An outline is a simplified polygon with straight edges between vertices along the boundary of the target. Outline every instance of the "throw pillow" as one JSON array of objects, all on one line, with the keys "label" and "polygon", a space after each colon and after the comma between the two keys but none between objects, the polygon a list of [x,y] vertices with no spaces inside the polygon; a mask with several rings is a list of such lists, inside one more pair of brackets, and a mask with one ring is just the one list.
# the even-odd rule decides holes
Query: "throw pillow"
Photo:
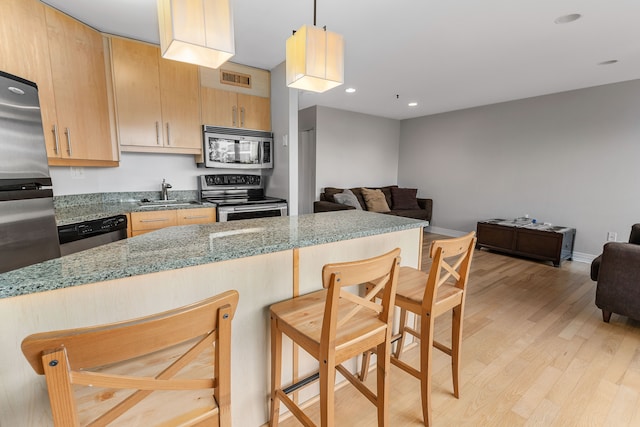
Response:
[{"label": "throw pillow", "polygon": [[375,190],[363,188],[362,192],[368,211],[377,212],[389,212],[390,210],[384,194],[381,190],[377,189]]},{"label": "throw pillow", "polygon": [[396,188],[392,187],[391,191],[393,203],[392,205],[394,210],[397,209],[421,209],[417,202],[417,189],[403,188]]},{"label": "throw pillow", "polygon": [[341,193],[338,193],[333,195],[335,201],[338,203],[349,206],[355,207],[356,210],[363,210],[359,202],[354,194],[350,190],[346,189]]}]

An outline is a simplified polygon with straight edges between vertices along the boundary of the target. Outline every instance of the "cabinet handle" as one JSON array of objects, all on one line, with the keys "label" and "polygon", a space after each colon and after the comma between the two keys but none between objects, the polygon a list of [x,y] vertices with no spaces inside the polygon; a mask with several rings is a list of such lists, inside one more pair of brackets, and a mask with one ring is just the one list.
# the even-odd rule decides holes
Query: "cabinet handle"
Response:
[{"label": "cabinet handle", "polygon": [[55,154],[59,154],[59,137],[58,132],[57,125],[54,124],[52,130],[52,131],[54,135],[54,139],[55,143],[54,148]]},{"label": "cabinet handle", "polygon": [[241,107],[240,112],[241,112],[240,116],[241,118],[241,122],[240,127],[244,127],[245,125],[245,108],[243,107]]},{"label": "cabinet handle", "polygon": [[145,219],[139,220],[140,222],[145,223],[158,222],[162,222],[169,221],[169,219],[167,218],[160,218],[156,219]]},{"label": "cabinet handle", "polygon": [[155,122],[156,128],[156,137],[157,145],[161,145],[160,139],[160,135],[159,122],[157,121]]},{"label": "cabinet handle", "polygon": [[69,128],[65,128],[65,134],[67,138],[68,153],[71,158],[72,155],[72,146],[71,141],[70,130]]},{"label": "cabinet handle", "polygon": [[237,126],[237,108],[238,107],[234,106],[232,108],[232,122],[233,126]]},{"label": "cabinet handle", "polygon": [[170,125],[168,121],[166,125],[167,133],[167,145],[171,145],[170,132]]},{"label": "cabinet handle", "polygon": [[197,215],[193,216],[184,216],[183,219],[201,219],[208,218],[208,215]]}]

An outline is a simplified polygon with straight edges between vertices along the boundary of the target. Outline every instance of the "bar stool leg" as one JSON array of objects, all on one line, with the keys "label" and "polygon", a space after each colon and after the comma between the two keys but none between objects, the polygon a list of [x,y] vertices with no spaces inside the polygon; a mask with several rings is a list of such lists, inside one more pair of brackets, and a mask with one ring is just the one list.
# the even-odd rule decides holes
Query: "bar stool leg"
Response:
[{"label": "bar stool leg", "polygon": [[321,427],[332,427],[334,422],[335,414],[335,400],[334,396],[335,388],[335,359],[329,358],[331,360],[320,361],[319,373],[320,391],[320,407]]},{"label": "bar stool leg", "polygon": [[424,313],[421,317],[421,332],[420,347],[421,397],[424,423],[427,427],[432,425],[431,404],[431,373],[433,346],[434,320],[430,313]]},{"label": "bar stool leg", "polygon": [[390,387],[388,381],[390,366],[390,342],[385,342],[377,346],[377,400],[377,411],[378,427],[384,427],[389,425],[389,413],[388,409],[389,405],[389,401]]},{"label": "bar stool leg", "polygon": [[459,388],[460,366],[462,342],[462,335],[463,303],[453,309],[452,320],[452,346],[451,350],[452,364],[452,373],[454,393],[455,398],[459,398]]},{"label": "bar stool leg", "polygon": [[271,321],[271,349],[272,353],[271,362],[271,399],[270,418],[269,427],[277,427],[279,422],[279,417],[280,401],[277,392],[281,387],[281,375],[282,353],[282,333],[277,329],[276,321],[272,316]]},{"label": "bar stool leg", "polygon": [[400,359],[400,356],[403,350],[406,332],[407,310],[402,307],[400,311],[399,326],[399,332],[400,337],[396,343],[396,348],[394,352],[394,356],[396,359]]}]

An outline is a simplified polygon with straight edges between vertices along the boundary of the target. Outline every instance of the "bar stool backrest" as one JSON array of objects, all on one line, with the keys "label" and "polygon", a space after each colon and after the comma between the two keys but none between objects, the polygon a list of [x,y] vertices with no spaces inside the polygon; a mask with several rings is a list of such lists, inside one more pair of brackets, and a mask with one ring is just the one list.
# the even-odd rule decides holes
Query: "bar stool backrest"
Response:
[{"label": "bar stool backrest", "polygon": [[[220,426],[230,426],[230,380],[231,324],[239,298],[238,292],[232,290],[187,306],[137,319],[122,322],[83,328],[40,333],[26,337],[22,343],[22,351],[36,373],[46,377],[54,424],[58,426],[105,425],[113,421],[154,425],[154,418],[166,415],[169,419],[159,420],[170,425],[178,424],[192,418],[203,420],[218,417]],[[159,403],[147,403],[154,399],[143,400],[158,390]],[[185,404],[199,402],[197,409],[189,408]],[[137,415],[130,415],[136,407],[141,412]],[[76,386],[90,386],[75,392]],[[179,389],[183,399],[176,398]]]}]

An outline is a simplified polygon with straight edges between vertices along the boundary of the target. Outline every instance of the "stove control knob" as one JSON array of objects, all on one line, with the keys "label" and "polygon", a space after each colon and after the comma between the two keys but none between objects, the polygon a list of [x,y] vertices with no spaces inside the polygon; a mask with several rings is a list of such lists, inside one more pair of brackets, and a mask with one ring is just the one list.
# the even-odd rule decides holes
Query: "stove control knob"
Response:
[{"label": "stove control knob", "polygon": [[213,180],[215,185],[219,185],[222,184],[222,177],[218,175],[216,175]]}]

